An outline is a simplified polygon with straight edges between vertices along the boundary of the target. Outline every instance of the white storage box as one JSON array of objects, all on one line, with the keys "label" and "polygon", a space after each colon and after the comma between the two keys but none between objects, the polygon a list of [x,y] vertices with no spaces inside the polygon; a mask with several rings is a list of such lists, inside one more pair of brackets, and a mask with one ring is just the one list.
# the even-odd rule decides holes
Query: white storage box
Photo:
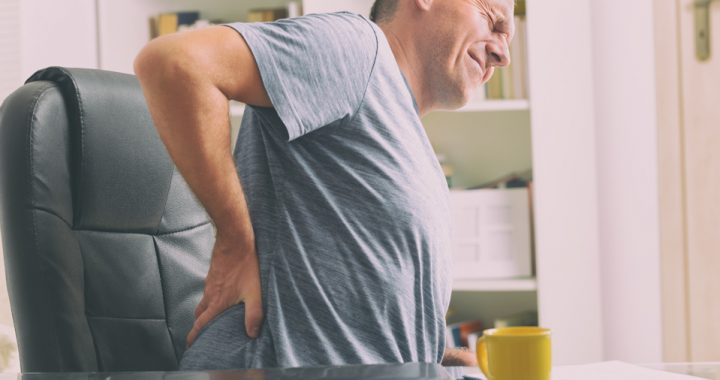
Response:
[{"label": "white storage box", "polygon": [[451,191],[450,196],[454,279],[490,279],[528,277],[532,276],[530,218],[528,191],[525,187],[515,189],[491,189]]}]

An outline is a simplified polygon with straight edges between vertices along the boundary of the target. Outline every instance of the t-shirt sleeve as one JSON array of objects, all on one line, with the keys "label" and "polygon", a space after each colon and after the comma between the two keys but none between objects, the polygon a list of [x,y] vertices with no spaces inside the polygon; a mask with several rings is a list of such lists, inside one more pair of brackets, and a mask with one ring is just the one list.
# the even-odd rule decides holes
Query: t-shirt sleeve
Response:
[{"label": "t-shirt sleeve", "polygon": [[250,48],[258,66],[263,83],[275,110],[285,126],[289,142],[323,126],[350,119],[358,110],[365,94],[377,55],[378,41],[374,28],[366,18],[350,13],[342,12],[329,14],[314,14],[297,18],[281,20],[269,23],[233,23],[227,25],[240,33]]}]

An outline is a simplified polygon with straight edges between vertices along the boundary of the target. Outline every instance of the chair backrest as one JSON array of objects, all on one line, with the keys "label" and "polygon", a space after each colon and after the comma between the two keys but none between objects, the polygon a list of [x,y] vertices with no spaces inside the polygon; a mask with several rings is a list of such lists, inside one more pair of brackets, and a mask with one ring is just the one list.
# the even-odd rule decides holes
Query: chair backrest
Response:
[{"label": "chair backrest", "polygon": [[2,232],[9,293],[18,342],[23,372],[166,370],[176,369],[185,346],[185,337],[192,325],[194,308],[200,298],[214,239],[213,229],[208,217],[173,164],[153,125],[137,80],[130,75],[98,70],[52,67],[35,73],[25,84],[6,99],[0,111],[0,197],[2,208]]}]

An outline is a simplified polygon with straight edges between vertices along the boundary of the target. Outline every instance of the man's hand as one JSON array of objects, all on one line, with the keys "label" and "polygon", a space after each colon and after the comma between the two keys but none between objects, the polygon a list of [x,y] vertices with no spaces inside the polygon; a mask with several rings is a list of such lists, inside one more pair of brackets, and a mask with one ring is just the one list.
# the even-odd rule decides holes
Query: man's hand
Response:
[{"label": "man's hand", "polygon": [[263,317],[260,280],[258,260],[255,248],[254,239],[249,243],[238,242],[238,239],[228,238],[218,232],[214,248],[209,271],[205,283],[204,295],[195,312],[196,320],[187,338],[187,344],[190,346],[204,326],[218,315],[230,307],[241,302],[245,303],[245,326],[248,337],[257,338]]},{"label": "man's hand", "polygon": [[477,367],[478,365],[476,354],[466,348],[458,349],[460,348],[446,348],[441,364],[444,366],[468,366]]}]

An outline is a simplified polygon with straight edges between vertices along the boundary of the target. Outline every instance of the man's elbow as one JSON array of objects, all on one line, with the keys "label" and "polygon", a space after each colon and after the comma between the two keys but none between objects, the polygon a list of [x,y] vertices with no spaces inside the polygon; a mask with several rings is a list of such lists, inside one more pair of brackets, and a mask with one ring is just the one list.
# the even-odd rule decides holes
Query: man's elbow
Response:
[{"label": "man's elbow", "polygon": [[162,72],[161,68],[166,65],[170,57],[164,54],[162,50],[164,50],[153,41],[144,47],[135,58],[133,65],[135,74],[140,82],[144,84],[149,80],[155,78]]},{"label": "man's elbow", "polygon": [[138,54],[134,60],[133,67],[136,75],[143,87],[150,86],[165,86],[170,85],[173,78],[177,79],[184,76],[192,75],[193,69],[192,63],[194,59],[191,50],[184,46],[172,36],[167,36],[156,39],[147,44]]},{"label": "man's elbow", "polygon": [[134,59],[133,66],[135,74],[140,81],[143,82],[148,78],[152,78],[157,72],[157,68],[164,58],[153,41],[145,46]]}]

